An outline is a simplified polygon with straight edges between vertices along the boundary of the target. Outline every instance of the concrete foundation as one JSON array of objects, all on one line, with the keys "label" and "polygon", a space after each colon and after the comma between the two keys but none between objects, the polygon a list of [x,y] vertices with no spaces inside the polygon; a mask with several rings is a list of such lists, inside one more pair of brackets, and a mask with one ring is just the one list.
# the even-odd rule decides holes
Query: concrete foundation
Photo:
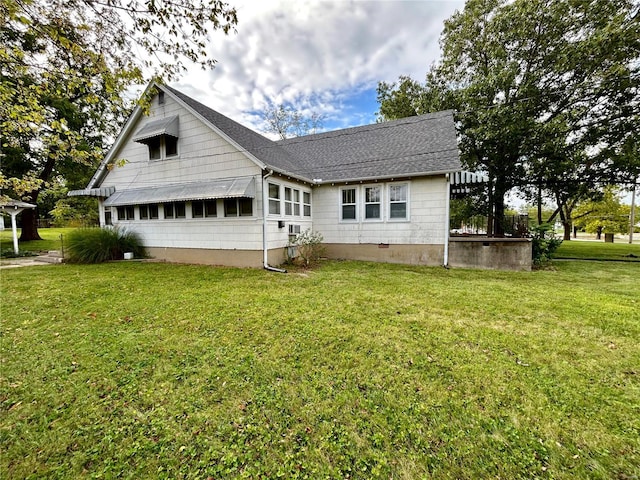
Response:
[{"label": "concrete foundation", "polygon": [[[263,251],[259,250],[224,250],[202,249],[176,248],[148,247],[146,249],[148,255],[155,259],[175,263],[193,264],[214,265],[250,268],[263,268]],[[284,262],[286,250],[280,247],[279,249],[268,250],[268,263],[273,266],[277,266]]]},{"label": "concrete foundation", "polygon": [[343,259],[392,263],[435,266],[443,264],[444,249],[443,245],[438,245],[424,244],[420,245],[392,244],[322,244],[325,248],[325,254],[328,258],[335,259]]},{"label": "concrete foundation", "polygon": [[453,267],[486,269],[509,270],[530,271],[532,264],[532,246],[531,239],[472,237],[451,237],[449,244],[449,266]]}]

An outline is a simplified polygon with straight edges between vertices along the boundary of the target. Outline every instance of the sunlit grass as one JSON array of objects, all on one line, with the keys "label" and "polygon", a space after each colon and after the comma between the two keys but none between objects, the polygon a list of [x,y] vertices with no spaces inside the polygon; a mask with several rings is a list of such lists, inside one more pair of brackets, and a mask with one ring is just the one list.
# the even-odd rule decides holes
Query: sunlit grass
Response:
[{"label": "sunlit grass", "polygon": [[253,270],[126,262],[91,266],[64,265],[2,271],[2,422],[0,431],[2,478],[55,477],[200,478],[634,478],[640,466],[640,289],[638,264],[611,262],[558,262],[554,269],[534,272],[492,272],[329,261],[313,272],[284,274]]},{"label": "sunlit grass", "polygon": [[594,259],[622,260],[629,261],[640,261],[640,244],[635,243],[631,244],[621,241],[614,243],[606,243],[603,241],[580,241],[573,240],[569,241],[564,241],[554,255],[555,258]]},{"label": "sunlit grass", "polygon": [[[53,250],[61,250],[63,246],[64,237],[76,229],[73,228],[42,228],[38,230],[42,240],[19,242],[19,249],[22,251],[28,251],[37,252]],[[9,248],[13,248],[13,237],[11,227],[0,232],[0,250],[4,250]],[[17,233],[20,237],[20,228]],[[61,234],[63,237],[61,240]]]}]

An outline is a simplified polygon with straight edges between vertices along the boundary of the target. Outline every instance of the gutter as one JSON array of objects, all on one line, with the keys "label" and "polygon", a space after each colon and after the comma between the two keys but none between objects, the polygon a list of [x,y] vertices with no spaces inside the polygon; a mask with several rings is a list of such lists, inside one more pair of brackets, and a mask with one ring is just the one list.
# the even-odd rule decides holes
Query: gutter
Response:
[{"label": "gutter", "polygon": [[274,170],[271,170],[262,176],[262,192],[263,214],[263,267],[265,270],[272,271],[280,273],[287,273],[287,271],[283,269],[272,267],[268,265],[267,233],[268,198],[268,188],[267,179],[274,174]]},{"label": "gutter", "polygon": [[446,183],[445,213],[445,231],[444,247],[443,264],[444,268],[448,268],[449,251],[450,223],[450,174],[448,173],[445,175]]}]

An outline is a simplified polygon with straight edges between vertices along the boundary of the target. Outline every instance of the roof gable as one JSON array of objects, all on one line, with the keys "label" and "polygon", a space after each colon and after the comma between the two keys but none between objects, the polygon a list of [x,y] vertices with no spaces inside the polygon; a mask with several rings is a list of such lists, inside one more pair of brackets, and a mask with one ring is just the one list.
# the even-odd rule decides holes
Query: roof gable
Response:
[{"label": "roof gable", "polygon": [[[202,120],[205,124],[224,137],[261,168],[267,168],[312,183],[340,182],[441,174],[461,170],[455,128],[452,111],[445,111],[386,122],[282,140],[275,142],[208,107],[177,90],[168,86],[153,83],[148,86],[145,95],[154,87],[167,93]],[[111,162],[124,141],[138,124],[143,110],[137,106],[87,187],[99,187],[108,170],[105,165]],[[156,125],[152,123],[154,128],[170,129],[171,125]]]}]

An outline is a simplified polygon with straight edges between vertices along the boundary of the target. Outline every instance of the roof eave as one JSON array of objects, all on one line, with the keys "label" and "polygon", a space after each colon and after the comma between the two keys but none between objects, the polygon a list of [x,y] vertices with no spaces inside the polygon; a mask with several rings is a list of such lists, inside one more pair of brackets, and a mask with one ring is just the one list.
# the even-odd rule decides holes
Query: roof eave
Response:
[{"label": "roof eave", "polygon": [[313,183],[317,185],[323,185],[339,183],[372,182],[407,179],[419,177],[438,176],[461,171],[462,167],[458,168],[454,168],[436,171],[420,172],[404,173],[396,175],[370,176],[368,177],[357,177],[342,179],[330,179],[326,180],[322,179],[314,179]]},{"label": "roof eave", "polygon": [[170,89],[164,89],[162,85],[157,85],[165,94],[169,94],[173,100],[177,102],[197,118],[237,149],[260,168],[264,169],[269,167],[265,163],[256,157],[250,152],[239,144],[233,139],[218,127],[203,116],[193,108],[176,95]]}]

